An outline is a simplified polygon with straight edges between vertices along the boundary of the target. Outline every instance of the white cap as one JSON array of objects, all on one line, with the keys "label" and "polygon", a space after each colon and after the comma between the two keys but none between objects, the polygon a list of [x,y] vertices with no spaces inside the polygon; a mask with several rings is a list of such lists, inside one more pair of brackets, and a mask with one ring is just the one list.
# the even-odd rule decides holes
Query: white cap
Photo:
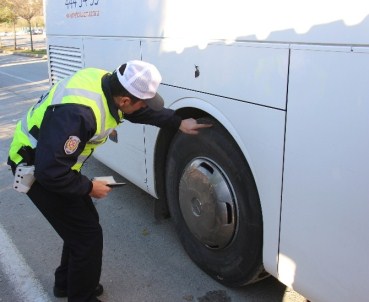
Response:
[{"label": "white cap", "polygon": [[119,71],[119,66],[116,71],[119,81],[124,88],[134,96],[143,101],[152,109],[156,111],[161,110],[164,105],[164,101],[161,96],[157,92],[158,86],[160,85],[162,78],[157,68],[153,65],[149,63],[142,61],[137,60],[127,61],[123,76]]}]

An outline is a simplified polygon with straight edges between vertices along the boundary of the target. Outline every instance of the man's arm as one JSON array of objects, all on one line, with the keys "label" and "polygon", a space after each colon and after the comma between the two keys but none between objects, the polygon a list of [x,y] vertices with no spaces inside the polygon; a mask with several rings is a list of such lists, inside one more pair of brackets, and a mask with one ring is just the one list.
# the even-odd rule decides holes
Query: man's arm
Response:
[{"label": "man's arm", "polygon": [[152,110],[148,106],[132,114],[126,114],[125,117],[128,120],[134,123],[148,124],[163,128],[165,127],[169,127],[177,130],[178,129],[187,134],[198,134],[199,129],[211,127],[213,125],[207,124],[198,124],[196,120],[191,118],[182,120],[180,116],[176,115],[175,111],[167,108],[163,108],[163,110],[157,111]]},{"label": "man's arm", "polygon": [[64,104],[49,108],[46,112],[40,129],[35,158],[35,176],[38,182],[44,186],[48,190],[62,194],[82,195],[86,195],[91,192],[93,185],[91,181],[85,176],[71,169],[76,162],[78,157],[81,153],[89,139],[94,135],[96,128],[96,124],[93,112],[90,108],[83,106],[72,104]]},{"label": "man's arm", "polygon": [[163,108],[163,109],[159,111],[155,111],[147,107],[139,110],[131,114],[124,114],[124,118],[133,123],[147,124],[156,126],[161,128],[168,127],[175,129],[179,128],[182,120],[181,117],[175,114],[175,111],[167,108]]}]

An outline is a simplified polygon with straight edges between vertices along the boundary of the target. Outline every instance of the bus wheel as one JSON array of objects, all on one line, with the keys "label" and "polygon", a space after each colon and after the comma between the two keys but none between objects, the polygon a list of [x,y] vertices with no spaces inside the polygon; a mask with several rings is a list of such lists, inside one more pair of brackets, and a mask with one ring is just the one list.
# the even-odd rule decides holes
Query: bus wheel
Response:
[{"label": "bus wheel", "polygon": [[187,253],[196,264],[213,278],[223,284],[229,286],[241,286],[259,280],[263,274],[262,257],[262,243],[263,237],[261,207],[255,183],[249,166],[239,148],[224,128],[215,120],[208,118],[198,119],[198,123],[212,123],[213,127],[200,130],[200,134],[193,136],[178,132],[173,139],[168,154],[166,170],[166,191],[169,209],[179,237]]}]

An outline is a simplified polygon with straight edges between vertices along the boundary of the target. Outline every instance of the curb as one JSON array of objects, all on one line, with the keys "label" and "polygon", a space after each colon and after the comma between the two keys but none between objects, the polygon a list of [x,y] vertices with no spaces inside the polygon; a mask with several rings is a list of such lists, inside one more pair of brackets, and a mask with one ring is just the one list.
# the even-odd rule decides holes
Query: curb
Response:
[{"label": "curb", "polygon": [[38,58],[47,59],[47,55],[38,54],[24,53],[18,53],[13,51],[1,50],[0,49],[0,53],[10,54],[14,55],[30,57]]}]

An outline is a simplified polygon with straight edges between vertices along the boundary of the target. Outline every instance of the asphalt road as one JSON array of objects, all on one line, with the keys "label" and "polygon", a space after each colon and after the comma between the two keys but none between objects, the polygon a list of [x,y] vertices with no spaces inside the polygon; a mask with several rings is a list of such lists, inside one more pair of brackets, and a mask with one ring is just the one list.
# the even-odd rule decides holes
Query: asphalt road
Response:
[{"label": "asphalt road", "polygon": [[[96,201],[96,205],[104,232],[104,246],[103,267],[101,281],[105,288],[105,292],[101,297],[102,301],[119,302],[206,302],[304,302],[304,298],[295,292],[287,288],[272,277],[253,285],[238,289],[224,287],[209,277],[193,264],[184,251],[178,240],[170,219],[158,222],[153,217],[153,198],[130,183],[128,185],[114,189],[106,199]],[[7,153],[16,122],[49,86],[46,61],[19,56],[0,54],[0,225],[0,302],[35,301],[66,301],[66,299],[57,299],[52,296],[53,278],[53,271],[59,263],[62,241],[26,196],[12,189],[12,176],[6,164]],[[117,181],[125,181],[122,177],[100,163],[92,157],[83,172],[90,177],[106,175],[113,175]]]}]

